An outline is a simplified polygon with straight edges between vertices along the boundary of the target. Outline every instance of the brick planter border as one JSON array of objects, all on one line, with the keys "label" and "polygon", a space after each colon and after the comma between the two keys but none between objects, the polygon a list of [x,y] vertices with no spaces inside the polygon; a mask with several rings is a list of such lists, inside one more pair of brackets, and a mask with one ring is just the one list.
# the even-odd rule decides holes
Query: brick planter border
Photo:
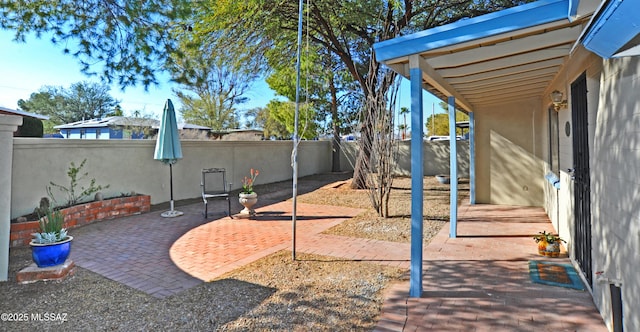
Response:
[{"label": "brick planter border", "polygon": [[[64,228],[71,229],[98,221],[139,214],[150,211],[150,195],[135,195],[137,196],[123,197],[91,202],[60,210],[64,215]],[[10,247],[15,247],[28,245],[32,238],[31,234],[39,231],[39,225],[38,221],[28,221],[20,223],[12,223],[10,230]]]}]

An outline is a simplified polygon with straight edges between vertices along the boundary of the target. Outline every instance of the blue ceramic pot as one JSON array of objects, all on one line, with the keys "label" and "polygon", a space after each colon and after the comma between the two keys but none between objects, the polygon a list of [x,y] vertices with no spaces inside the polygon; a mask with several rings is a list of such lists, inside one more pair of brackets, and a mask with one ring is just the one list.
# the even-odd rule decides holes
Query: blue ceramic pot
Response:
[{"label": "blue ceramic pot", "polygon": [[69,255],[71,247],[72,236],[68,236],[64,241],[51,244],[40,244],[31,242],[32,256],[33,260],[38,267],[49,267],[59,265],[65,262]]}]

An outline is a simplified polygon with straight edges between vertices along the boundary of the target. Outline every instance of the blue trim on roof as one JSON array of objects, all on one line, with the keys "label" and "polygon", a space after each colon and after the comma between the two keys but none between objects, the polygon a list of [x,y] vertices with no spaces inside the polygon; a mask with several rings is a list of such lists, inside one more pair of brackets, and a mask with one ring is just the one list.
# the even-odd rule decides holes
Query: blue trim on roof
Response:
[{"label": "blue trim on roof", "polygon": [[616,0],[603,3],[594,16],[587,29],[587,33],[583,37],[582,42],[585,48],[595,53],[604,58],[611,58],[625,45],[633,38],[640,33],[640,25],[637,18],[640,11],[640,1],[631,1]]},{"label": "blue trim on roof", "polygon": [[543,0],[468,19],[461,20],[456,22],[415,33],[380,42],[373,44],[377,60],[381,62],[422,52],[478,39],[514,31],[561,20],[568,19],[569,7],[570,2],[576,0]]},{"label": "blue trim on roof", "polygon": [[577,12],[580,0],[570,0],[569,3],[568,16],[570,20],[577,15]]}]

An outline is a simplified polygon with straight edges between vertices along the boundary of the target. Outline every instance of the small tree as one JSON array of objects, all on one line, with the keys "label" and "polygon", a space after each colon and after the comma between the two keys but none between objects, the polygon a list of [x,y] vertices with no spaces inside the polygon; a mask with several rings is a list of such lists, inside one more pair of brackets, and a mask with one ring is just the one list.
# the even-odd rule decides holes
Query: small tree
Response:
[{"label": "small tree", "polygon": [[67,174],[70,179],[69,188],[50,181],[50,186],[46,187],[47,192],[53,203],[57,203],[53,191],[54,187],[67,196],[67,205],[72,206],[77,204],[84,200],[87,197],[101,190],[109,187],[109,185],[101,186],[103,185],[96,185],[96,179],[91,179],[88,187],[78,184],[88,176],[88,172],[80,173],[86,162],[85,158],[77,168],[75,163],[71,161]]}]

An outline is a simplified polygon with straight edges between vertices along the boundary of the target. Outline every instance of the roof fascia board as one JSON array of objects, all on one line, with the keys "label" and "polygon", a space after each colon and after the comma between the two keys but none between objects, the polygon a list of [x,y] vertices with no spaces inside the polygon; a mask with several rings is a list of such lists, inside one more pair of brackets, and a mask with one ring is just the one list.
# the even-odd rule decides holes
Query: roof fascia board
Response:
[{"label": "roof fascia board", "polygon": [[637,35],[640,34],[640,25],[637,24],[637,15],[640,11],[640,1],[609,0],[602,3],[590,21],[585,33],[582,37],[581,41],[585,48],[595,53],[604,59],[608,58],[615,57],[617,52],[625,45]]},{"label": "roof fascia board", "polygon": [[[461,50],[491,46],[495,44],[510,40],[514,40],[534,35],[539,34],[545,31],[551,31],[560,29],[571,24],[565,19],[558,21],[556,21],[505,33],[469,41],[432,50],[422,52],[419,54],[427,58],[434,57],[457,52]],[[402,57],[397,59],[391,59],[385,63],[391,63],[398,62],[398,59],[403,59]]]},{"label": "roof fascia board", "polygon": [[543,0],[468,19],[463,20],[412,34],[384,41],[374,44],[374,48],[378,61],[383,62],[400,57],[406,56],[461,43],[502,34],[552,22],[567,19],[570,0]]},{"label": "roof fascia board", "polygon": [[568,16],[569,20],[572,22],[575,18],[577,16],[579,3],[581,1],[577,0],[571,0],[569,1]]}]

